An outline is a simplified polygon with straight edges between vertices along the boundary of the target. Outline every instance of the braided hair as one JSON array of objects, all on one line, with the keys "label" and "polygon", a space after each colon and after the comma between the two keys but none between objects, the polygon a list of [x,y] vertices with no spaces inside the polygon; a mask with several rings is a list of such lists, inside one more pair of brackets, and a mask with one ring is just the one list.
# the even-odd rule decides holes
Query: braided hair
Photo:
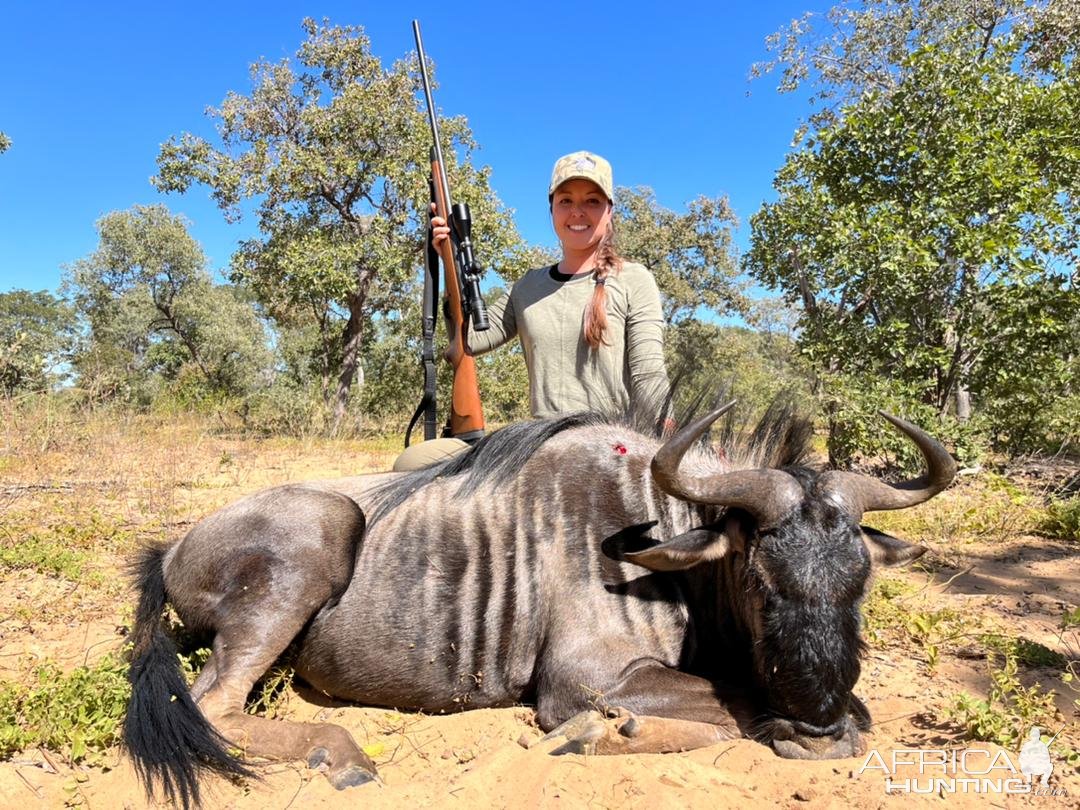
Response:
[{"label": "braided hair", "polygon": [[593,273],[595,283],[593,295],[585,311],[583,326],[583,335],[592,350],[596,350],[602,345],[609,345],[605,335],[608,324],[606,310],[606,282],[609,277],[616,276],[621,271],[623,262],[616,249],[614,223],[610,221],[597,249],[595,266]]}]

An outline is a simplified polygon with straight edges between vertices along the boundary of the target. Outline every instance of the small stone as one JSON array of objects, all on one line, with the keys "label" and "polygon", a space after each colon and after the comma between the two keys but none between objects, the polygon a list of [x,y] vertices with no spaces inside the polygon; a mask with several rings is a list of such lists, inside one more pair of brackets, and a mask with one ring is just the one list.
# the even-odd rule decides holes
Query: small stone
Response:
[{"label": "small stone", "polygon": [[798,801],[808,802],[813,800],[816,796],[816,792],[807,787],[796,790],[792,797]]},{"label": "small stone", "polygon": [[517,744],[523,748],[527,749],[530,748],[532,741],[532,737],[527,733],[523,732],[517,740]]}]

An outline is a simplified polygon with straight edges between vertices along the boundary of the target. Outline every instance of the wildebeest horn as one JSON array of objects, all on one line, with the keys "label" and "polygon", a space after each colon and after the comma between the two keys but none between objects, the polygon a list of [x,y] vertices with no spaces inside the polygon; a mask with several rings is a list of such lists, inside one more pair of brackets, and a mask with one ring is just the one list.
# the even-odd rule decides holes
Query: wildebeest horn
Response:
[{"label": "wildebeest horn", "polygon": [[681,429],[656,451],[651,464],[652,477],[661,490],[675,497],[696,503],[722,505],[741,508],[755,515],[762,526],[771,526],[790,511],[802,498],[802,489],[792,477],[780,471],[764,469],[746,470],[710,475],[693,475],[680,472],[680,463],[686,451],[714,422],[734,405],[732,401]]},{"label": "wildebeest horn", "polygon": [[879,410],[881,415],[917,445],[927,463],[927,474],[899,484],[892,485],[867,476],[837,471],[826,473],[823,477],[823,491],[834,496],[838,496],[854,519],[858,520],[865,511],[902,509],[924,502],[946,488],[956,475],[956,464],[946,449],[935,439],[915,425]]}]

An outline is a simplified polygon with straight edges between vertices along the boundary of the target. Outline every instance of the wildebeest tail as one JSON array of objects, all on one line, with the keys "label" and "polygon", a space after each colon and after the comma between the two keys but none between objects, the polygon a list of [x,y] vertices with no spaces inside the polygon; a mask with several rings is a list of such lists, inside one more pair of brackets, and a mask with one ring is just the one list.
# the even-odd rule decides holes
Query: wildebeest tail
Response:
[{"label": "wildebeest tail", "polygon": [[180,666],[176,648],[162,626],[166,597],[162,564],[165,547],[144,548],[132,567],[139,598],[132,634],[129,676],[131,692],[123,727],[123,740],[150,798],[159,784],[169,802],[188,808],[199,803],[198,779],[206,770],[227,776],[253,776],[250,770],[228,751],[228,742],[212,727],[192,700]]}]

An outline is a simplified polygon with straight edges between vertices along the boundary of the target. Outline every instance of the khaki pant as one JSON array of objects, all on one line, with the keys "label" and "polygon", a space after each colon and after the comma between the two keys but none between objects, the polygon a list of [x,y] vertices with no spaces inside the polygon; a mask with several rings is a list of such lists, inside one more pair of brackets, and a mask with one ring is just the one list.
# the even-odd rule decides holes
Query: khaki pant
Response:
[{"label": "khaki pant", "polygon": [[396,472],[417,470],[448,459],[466,450],[470,445],[463,441],[453,438],[440,438],[411,445],[394,461],[392,470]]}]

